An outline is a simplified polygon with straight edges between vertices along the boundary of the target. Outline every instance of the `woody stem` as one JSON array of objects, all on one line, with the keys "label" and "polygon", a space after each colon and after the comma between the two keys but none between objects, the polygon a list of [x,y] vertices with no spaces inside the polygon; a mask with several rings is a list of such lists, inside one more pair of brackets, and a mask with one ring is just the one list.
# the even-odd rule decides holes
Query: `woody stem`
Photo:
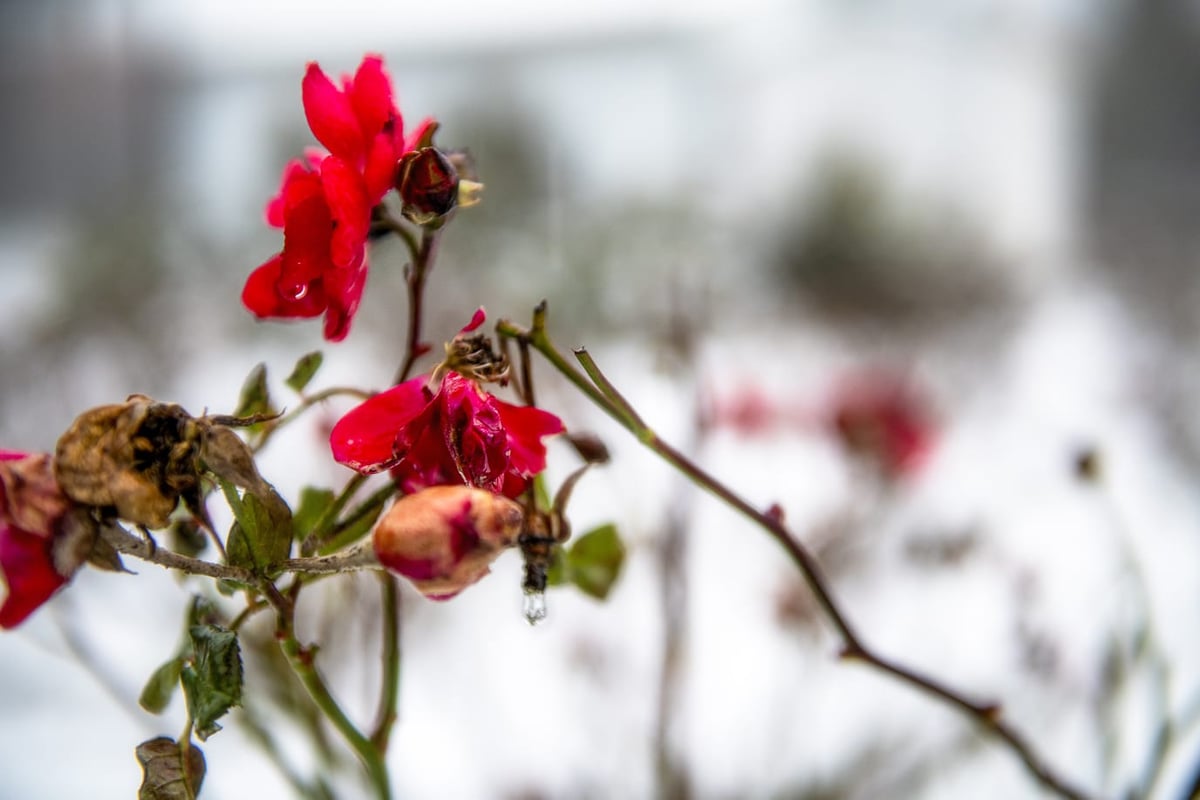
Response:
[{"label": "woody stem", "polygon": [[421,336],[425,282],[433,265],[439,232],[423,227],[420,241],[407,274],[407,283],[409,307],[409,323],[407,337],[405,359],[397,372],[393,383],[398,384],[408,379],[416,360],[427,350],[421,341]]}]

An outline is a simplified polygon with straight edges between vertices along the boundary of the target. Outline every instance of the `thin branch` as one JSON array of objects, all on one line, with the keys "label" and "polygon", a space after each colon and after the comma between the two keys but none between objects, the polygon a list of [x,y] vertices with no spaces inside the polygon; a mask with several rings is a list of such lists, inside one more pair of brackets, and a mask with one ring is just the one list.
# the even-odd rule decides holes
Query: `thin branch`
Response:
[{"label": "thin branch", "polygon": [[249,571],[239,567],[209,562],[181,555],[156,546],[151,540],[137,537],[117,525],[107,525],[102,527],[101,534],[107,543],[114,547],[120,553],[133,556],[169,569],[174,569],[190,574],[201,575],[217,579],[230,580],[248,584],[254,582],[255,578]]},{"label": "thin branch", "polygon": [[427,351],[421,340],[425,282],[433,266],[438,238],[438,231],[423,227],[420,242],[407,275],[407,282],[409,306],[409,322],[406,345],[405,358],[394,379],[394,384],[399,384],[408,379],[416,360]]},{"label": "thin branch", "polygon": [[400,630],[401,621],[400,610],[401,600],[398,578],[386,572],[379,573],[382,590],[383,645],[382,689],[376,726],[370,738],[381,753],[386,752],[392,728],[397,718],[401,659]]},{"label": "thin branch", "polygon": [[859,661],[926,693],[958,710],[1005,743],[1042,787],[1071,800],[1084,800],[1088,795],[1055,773],[1033,749],[1026,739],[1004,720],[998,704],[977,702],[940,682],[879,655],[862,640],[837,602],[816,559],[783,524],[778,516],[761,512],[659,437],[645,425],[583,350],[575,352],[596,380],[594,384],[567,361],[545,333],[546,308],[543,302],[535,311],[533,324],[529,330],[504,322],[496,326],[499,334],[527,341],[595,403],[658,455],[698,485],[758,525],[783,548],[814,594],[820,606],[842,640],[842,657]]},{"label": "thin branch", "polygon": [[262,581],[261,588],[277,612],[279,645],[289,664],[315,704],[326,718],[339,732],[363,764],[378,800],[391,800],[390,781],[386,764],[381,752],[357,727],[337,702],[315,666],[315,650],[301,645],[295,634],[294,623],[295,607],[294,602],[281,594],[271,581]]}]

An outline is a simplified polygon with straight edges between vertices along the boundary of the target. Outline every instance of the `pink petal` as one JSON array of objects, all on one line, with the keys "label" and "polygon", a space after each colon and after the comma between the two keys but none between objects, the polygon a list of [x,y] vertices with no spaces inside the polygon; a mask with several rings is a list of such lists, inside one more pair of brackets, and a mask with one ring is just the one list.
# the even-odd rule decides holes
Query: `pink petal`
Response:
[{"label": "pink petal", "polygon": [[360,303],[367,278],[368,270],[367,260],[364,256],[359,266],[345,269],[336,269],[325,274],[323,284],[328,303],[324,327],[324,336],[328,341],[335,342],[343,340],[349,332],[349,327]]},{"label": "pink petal", "polygon": [[526,478],[544,470],[546,465],[546,449],[542,438],[564,432],[565,427],[559,417],[535,407],[512,405],[496,399],[496,404],[508,436],[509,456],[508,471]]},{"label": "pink petal", "polygon": [[5,523],[0,523],[0,567],[7,585],[8,594],[0,608],[0,628],[13,628],[22,622],[66,583],[66,579],[54,569],[51,549],[53,540],[49,537],[35,535]]},{"label": "pink petal", "polygon": [[322,163],[321,178],[325,200],[334,223],[329,244],[329,256],[335,266],[344,268],[355,267],[362,263],[370,222],[371,204],[367,195],[367,189],[362,176],[358,171],[336,156],[330,156]]},{"label": "pink petal", "polygon": [[278,288],[282,267],[282,254],[278,254],[253,271],[247,280],[242,293],[242,303],[259,318],[274,317],[297,318],[307,318],[320,315],[325,309],[326,301],[319,281],[307,286],[303,297],[289,302],[280,295]]},{"label": "pink petal", "polygon": [[391,133],[385,131],[376,135],[370,145],[363,172],[363,176],[372,205],[377,204],[394,184],[398,155]]},{"label": "pink petal", "polygon": [[333,225],[329,208],[323,196],[309,198],[289,209],[285,229],[282,268],[278,288],[282,297],[289,301],[302,299],[308,285],[333,268],[330,258],[331,240]]},{"label": "pink petal", "polygon": [[370,398],[353,409],[340,419],[331,432],[330,443],[335,460],[360,472],[371,474],[388,468],[398,460],[395,451],[395,443],[400,430],[423,411],[432,399],[425,388],[425,377],[416,377]]},{"label": "pink petal", "polygon": [[357,164],[363,157],[363,135],[356,115],[349,99],[329,78],[314,61],[308,65],[302,84],[303,107],[311,130],[318,141],[332,153],[351,163]]},{"label": "pink petal", "polygon": [[303,180],[302,176],[310,173],[304,162],[298,159],[293,159],[285,167],[282,175],[279,192],[266,204],[265,213],[267,223],[273,227],[283,228],[285,221],[285,203],[289,188],[297,179]]},{"label": "pink petal", "polygon": [[480,327],[486,319],[486,313],[484,307],[480,306],[474,313],[468,324],[461,329],[460,334],[465,334],[473,331]]},{"label": "pink petal", "polygon": [[383,131],[397,114],[394,104],[391,80],[383,66],[382,56],[368,55],[364,59],[356,73],[349,91],[349,99],[358,121],[360,133],[368,139]]}]

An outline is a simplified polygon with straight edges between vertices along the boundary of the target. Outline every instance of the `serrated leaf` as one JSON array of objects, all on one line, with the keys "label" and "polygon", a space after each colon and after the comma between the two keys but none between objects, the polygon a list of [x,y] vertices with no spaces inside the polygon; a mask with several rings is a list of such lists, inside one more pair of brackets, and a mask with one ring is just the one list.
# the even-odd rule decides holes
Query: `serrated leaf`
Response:
[{"label": "serrated leaf", "polygon": [[139,744],[136,749],[136,757],[143,770],[144,776],[138,795],[138,800],[195,800],[200,790],[206,771],[205,759],[200,749],[189,742],[185,749],[169,737],[159,737]]},{"label": "serrated leaf", "polygon": [[165,710],[180,682],[183,663],[182,657],[174,657],[157,668],[145,685],[139,697],[139,705],[148,712],[155,714],[160,714]]},{"label": "serrated leaf", "polygon": [[608,524],[596,528],[581,536],[568,551],[565,556],[568,580],[585,593],[600,600],[606,599],[612,587],[619,576],[627,553],[614,524]]},{"label": "serrated leaf", "polygon": [[296,363],[291,373],[285,381],[286,385],[299,393],[303,391],[323,363],[323,353],[319,351],[313,351],[301,357]]},{"label": "serrated leaf", "polygon": [[326,488],[306,487],[301,490],[299,504],[293,515],[293,532],[297,541],[304,541],[313,531],[317,523],[333,503],[336,496],[335,492]]},{"label": "serrated leaf", "polygon": [[189,631],[193,655],[183,665],[181,675],[189,712],[197,736],[203,741],[221,728],[216,722],[233,707],[241,704],[243,674],[240,652],[236,633],[217,625],[195,625]]},{"label": "serrated leaf", "polygon": [[273,412],[271,405],[267,380],[267,372],[265,363],[259,363],[251,371],[243,384],[240,394],[237,409],[233,415],[237,417],[248,417],[258,414],[269,414]]},{"label": "serrated leaf", "polygon": [[228,482],[222,481],[222,488],[235,518],[226,543],[229,564],[263,572],[287,558],[290,553],[293,529],[291,512],[286,503],[269,485],[264,482],[261,495],[248,491],[239,498],[236,490]]}]

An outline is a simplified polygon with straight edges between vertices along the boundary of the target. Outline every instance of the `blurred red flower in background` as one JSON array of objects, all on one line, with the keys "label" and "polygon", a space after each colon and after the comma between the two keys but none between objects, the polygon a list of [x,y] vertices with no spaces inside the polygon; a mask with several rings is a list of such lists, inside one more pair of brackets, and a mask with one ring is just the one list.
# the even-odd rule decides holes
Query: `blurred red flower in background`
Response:
[{"label": "blurred red flower in background", "polygon": [[931,407],[927,399],[910,380],[897,373],[883,369],[865,369],[843,378],[836,387],[827,407],[826,424],[836,435],[847,451],[872,463],[887,477],[896,478],[913,475],[923,465],[935,442],[936,426]]}]

